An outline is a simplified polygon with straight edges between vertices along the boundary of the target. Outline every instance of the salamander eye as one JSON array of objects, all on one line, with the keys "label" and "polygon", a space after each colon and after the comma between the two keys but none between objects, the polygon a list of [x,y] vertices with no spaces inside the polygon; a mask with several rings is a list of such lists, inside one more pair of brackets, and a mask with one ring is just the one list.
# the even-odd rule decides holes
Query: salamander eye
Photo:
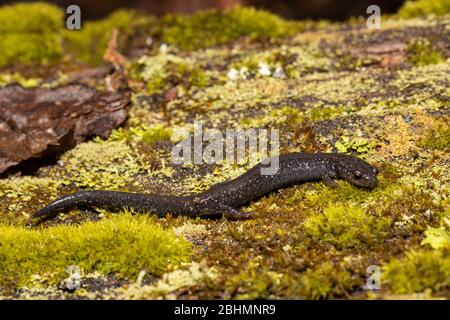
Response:
[{"label": "salamander eye", "polygon": [[354,173],[354,177],[357,179],[361,179],[362,177],[362,176],[361,172],[357,171]]}]

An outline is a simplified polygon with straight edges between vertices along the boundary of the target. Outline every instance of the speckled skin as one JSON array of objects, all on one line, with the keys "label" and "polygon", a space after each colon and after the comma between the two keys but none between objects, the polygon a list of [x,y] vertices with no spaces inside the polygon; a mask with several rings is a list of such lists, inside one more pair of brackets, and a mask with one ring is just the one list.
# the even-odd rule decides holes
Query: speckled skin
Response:
[{"label": "speckled skin", "polygon": [[132,209],[137,212],[152,212],[162,217],[169,213],[175,216],[183,215],[192,217],[222,214],[234,218],[247,218],[250,214],[239,212],[238,208],[271,192],[290,185],[311,181],[323,180],[329,183],[334,183],[333,179],[338,178],[344,179],[359,187],[374,188],[377,184],[377,170],[365,161],[357,158],[341,154],[316,153],[312,154],[298,153],[279,156],[279,171],[273,175],[261,175],[261,167],[267,166],[260,163],[237,178],[226,182],[217,184],[202,193],[186,196],[165,196],[109,191],[83,191],[62,197],[35,213],[33,217],[45,220],[53,217],[62,212],[66,212],[74,208],[85,209],[96,207],[115,211],[125,208]]}]

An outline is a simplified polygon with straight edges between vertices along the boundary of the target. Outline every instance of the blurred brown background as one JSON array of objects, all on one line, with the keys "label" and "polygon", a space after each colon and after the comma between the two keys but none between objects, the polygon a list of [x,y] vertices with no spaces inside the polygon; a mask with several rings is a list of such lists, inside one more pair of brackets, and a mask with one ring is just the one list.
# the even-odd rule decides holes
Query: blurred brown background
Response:
[{"label": "blurred brown background", "polygon": [[[290,19],[301,19],[305,18],[320,19],[344,20],[352,16],[366,15],[366,8],[370,5],[374,4],[379,5],[383,13],[393,13],[400,7],[404,0],[283,0],[279,1],[267,0],[158,0],[103,0],[99,1],[89,0],[50,0],[46,2],[54,3],[64,7],[74,4],[80,5],[84,17],[89,18],[100,18],[119,8],[132,8],[159,16],[168,13],[191,13],[201,9],[216,8],[227,8],[239,4],[252,6],[268,10]],[[35,1],[9,1],[7,0],[0,3],[29,2]]]}]

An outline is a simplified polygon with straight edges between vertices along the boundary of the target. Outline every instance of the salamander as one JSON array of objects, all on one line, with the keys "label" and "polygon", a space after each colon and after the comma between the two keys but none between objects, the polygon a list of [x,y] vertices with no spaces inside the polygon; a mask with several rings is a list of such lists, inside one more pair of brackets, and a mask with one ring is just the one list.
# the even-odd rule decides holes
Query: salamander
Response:
[{"label": "salamander", "polygon": [[204,192],[185,196],[178,196],[147,194],[100,190],[90,190],[82,191],[61,197],[35,213],[32,218],[38,218],[41,222],[73,209],[86,209],[99,208],[117,211],[127,208],[140,213],[151,212],[163,217],[169,213],[175,216],[204,217],[223,214],[227,217],[238,219],[249,218],[251,214],[242,212],[239,208],[276,190],[296,184],[312,181],[323,181],[329,184],[335,184],[334,179],[344,179],[356,186],[371,189],[376,187],[378,170],[362,159],[338,153],[291,153],[278,156],[279,166],[277,172],[271,175],[265,175],[261,173],[261,169],[267,166],[268,161],[259,163],[240,176],[232,180],[216,184]]}]

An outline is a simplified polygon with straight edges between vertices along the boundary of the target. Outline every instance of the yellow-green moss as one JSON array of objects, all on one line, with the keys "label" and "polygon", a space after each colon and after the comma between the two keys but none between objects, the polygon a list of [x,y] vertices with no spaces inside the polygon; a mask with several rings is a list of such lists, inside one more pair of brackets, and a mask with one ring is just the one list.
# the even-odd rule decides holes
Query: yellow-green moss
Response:
[{"label": "yellow-green moss", "polygon": [[429,288],[434,292],[444,289],[449,288],[450,284],[450,252],[447,250],[434,250],[432,251],[411,251],[406,253],[406,257],[398,259],[392,259],[389,263],[384,266],[384,271],[382,277],[382,281],[386,281],[390,292],[398,294],[404,294],[422,292]]},{"label": "yellow-green moss", "polygon": [[165,128],[161,125],[159,125],[145,131],[142,137],[142,140],[146,143],[150,144],[161,141],[170,140],[171,135],[172,135],[171,131]]},{"label": "yellow-green moss", "polygon": [[429,227],[425,232],[425,237],[421,244],[424,245],[430,245],[434,249],[450,249],[450,208],[444,214],[442,225],[438,228]]},{"label": "yellow-green moss", "polygon": [[419,141],[418,144],[423,147],[428,148],[441,150],[445,150],[450,149],[450,126],[442,125],[438,127],[430,130],[427,136]]},{"label": "yellow-green moss", "polygon": [[61,58],[63,53],[61,45],[61,40],[59,36],[51,33],[45,34],[23,33],[19,33],[17,34],[10,34],[0,35],[0,46],[2,50],[0,54],[0,66],[7,65],[13,65],[19,63],[37,63],[46,64],[57,61]]},{"label": "yellow-green moss", "polygon": [[335,205],[325,208],[323,214],[319,215],[314,215],[305,220],[304,225],[305,233],[315,241],[321,242],[327,244],[332,244],[338,247],[345,248],[350,248],[359,247],[362,245],[369,245],[381,241],[387,234],[387,230],[391,223],[390,219],[383,217],[376,217],[368,214],[361,208],[354,206]]},{"label": "yellow-green moss", "polygon": [[2,48],[0,55],[0,66],[21,63],[41,63],[45,64],[57,61],[59,61],[63,54],[60,32],[63,27],[63,13],[60,9],[53,5],[38,2],[33,4],[19,4],[0,7],[0,48]]},{"label": "yellow-green moss", "polygon": [[445,59],[442,54],[433,48],[429,40],[425,39],[419,39],[413,41],[408,45],[407,50],[408,56],[408,60],[416,66],[423,66],[431,64],[435,64],[443,62]]},{"label": "yellow-green moss", "polygon": [[336,267],[331,262],[324,262],[316,268],[308,270],[301,275],[301,282],[303,286],[304,295],[310,299],[326,299],[335,298],[343,295],[347,291],[354,285],[351,275],[348,271],[342,270]]},{"label": "yellow-green moss", "polygon": [[61,9],[54,5],[42,2],[37,2],[33,3],[21,3],[12,5],[0,6],[0,34],[11,33],[35,33],[58,32],[63,26],[63,19],[64,15]]},{"label": "yellow-green moss", "polygon": [[224,44],[247,35],[250,39],[275,38],[290,35],[295,29],[294,24],[288,22],[277,16],[267,12],[251,8],[239,6],[226,11],[212,10],[202,11],[189,16],[169,15],[164,17],[160,23],[162,41],[174,45],[183,49],[191,49],[202,48],[217,45]]},{"label": "yellow-green moss", "polygon": [[12,83],[17,83],[26,88],[28,88],[35,87],[39,85],[41,81],[41,79],[37,78],[26,78],[24,77],[20,74],[16,72],[11,74],[7,73],[0,73],[0,86],[6,85]]},{"label": "yellow-green moss", "polygon": [[146,28],[152,19],[143,17],[136,12],[131,10],[119,10],[114,12],[106,18],[98,21],[88,21],[83,25],[81,30],[77,31],[66,30],[63,34],[64,40],[64,48],[67,53],[74,54],[79,59],[85,62],[93,64],[97,64],[103,61],[103,56],[105,52],[107,44],[110,39],[112,30],[117,29],[119,36],[118,41],[119,51],[125,48],[132,35],[135,35],[138,31]]},{"label": "yellow-green moss", "polygon": [[112,132],[109,138],[110,141],[142,141],[148,144],[170,140],[172,135],[172,130],[160,124],[153,126],[144,125],[133,127],[126,129],[120,128]]},{"label": "yellow-green moss", "polygon": [[260,264],[263,257],[259,256],[253,260],[250,261],[244,270],[227,280],[227,287],[237,291],[237,295],[232,298],[239,299],[270,299],[273,292],[282,288],[284,283],[283,279],[283,275],[269,270]]},{"label": "yellow-green moss", "polygon": [[450,13],[450,1],[448,0],[407,0],[399,10],[398,15],[404,18],[408,18],[420,16],[424,16],[429,14],[444,15]]},{"label": "yellow-green moss", "polygon": [[192,253],[190,244],[183,239],[176,236],[172,231],[163,229],[155,224],[153,220],[145,216],[133,216],[129,214],[121,214],[114,217],[97,222],[88,222],[78,226],[60,226],[44,229],[31,230],[21,227],[0,226],[0,283],[16,283],[23,286],[31,281],[30,277],[36,274],[48,278],[49,283],[55,283],[67,277],[66,269],[72,265],[78,266],[84,273],[99,272],[104,274],[115,273],[122,277],[128,277],[135,278],[141,270],[146,270],[148,274],[160,275],[184,262],[188,262]]}]

